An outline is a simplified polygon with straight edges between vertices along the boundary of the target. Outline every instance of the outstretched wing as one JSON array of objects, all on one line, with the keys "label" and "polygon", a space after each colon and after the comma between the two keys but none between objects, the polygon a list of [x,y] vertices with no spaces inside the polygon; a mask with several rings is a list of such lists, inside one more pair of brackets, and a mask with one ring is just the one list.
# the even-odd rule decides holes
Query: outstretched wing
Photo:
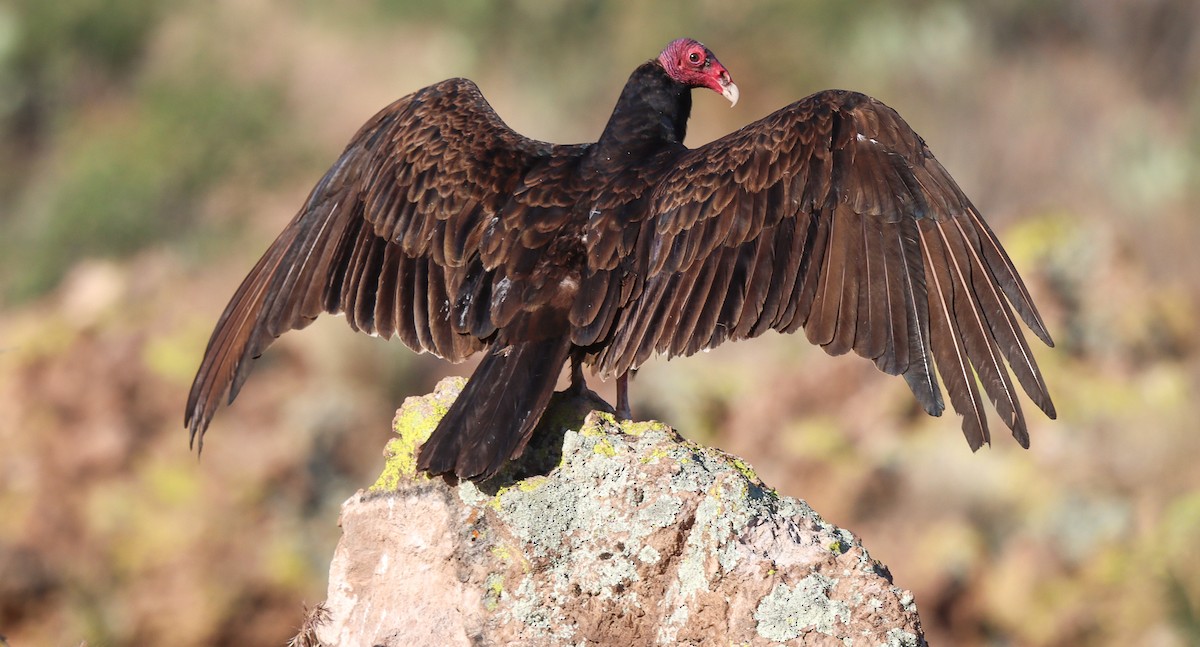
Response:
[{"label": "outstretched wing", "polygon": [[728,136],[684,154],[655,188],[641,232],[640,253],[644,282],[618,318],[611,343],[596,357],[600,373],[622,374],[655,354],[688,355],[726,341],[754,337],[770,329],[788,333],[803,327],[808,339],[834,356],[853,350],[889,374],[902,374],[927,412],[939,416],[944,406],[933,365],[938,369],[973,450],[990,439],[975,376],[1021,445],[1028,446],[1028,433],[1009,370],[1037,405],[1052,418],[1056,415],[1044,382],[1012,310],[1044,343],[1053,344],[1027,291],[1005,251],[982,217],[921,139],[892,109],[862,93],[827,91],[810,96]]},{"label": "outstretched wing", "polygon": [[569,159],[581,153],[581,147],[563,147],[527,139],[508,128],[489,105],[473,82],[454,78],[423,89],[386,107],[365,124],[312,191],[303,207],[243,281],[217,323],[189,395],[185,421],[194,440],[202,435],[224,394],[232,402],[248,374],[251,364],[279,334],[308,325],[321,313],[344,314],[352,328],[383,337],[398,336],[410,347],[457,362],[482,347],[479,331],[490,332],[490,303],[459,299],[460,288],[468,282],[477,293],[496,268],[484,266],[479,251],[485,232],[530,168],[559,156]]}]

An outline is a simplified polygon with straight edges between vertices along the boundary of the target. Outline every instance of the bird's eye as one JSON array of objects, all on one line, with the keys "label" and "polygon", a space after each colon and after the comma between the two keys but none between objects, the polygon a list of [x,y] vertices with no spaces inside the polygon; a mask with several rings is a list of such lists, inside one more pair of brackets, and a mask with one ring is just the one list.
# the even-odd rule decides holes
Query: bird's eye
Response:
[{"label": "bird's eye", "polygon": [[693,64],[700,64],[703,60],[703,56],[698,52],[694,51],[689,54],[689,61]]}]

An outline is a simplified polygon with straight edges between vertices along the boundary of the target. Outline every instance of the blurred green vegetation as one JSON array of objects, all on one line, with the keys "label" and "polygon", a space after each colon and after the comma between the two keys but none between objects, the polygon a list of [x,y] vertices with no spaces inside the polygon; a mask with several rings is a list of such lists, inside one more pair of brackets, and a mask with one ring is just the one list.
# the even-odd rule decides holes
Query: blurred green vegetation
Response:
[{"label": "blurred green vegetation", "polygon": [[250,83],[228,74],[232,61],[213,61],[199,51],[179,65],[150,70],[143,57],[154,28],[173,3],[82,0],[61,3],[23,2],[9,18],[21,28],[3,74],[15,96],[4,116],[5,149],[15,153],[5,161],[6,177],[23,177],[25,184],[8,187],[4,200],[15,208],[0,224],[5,280],[1,286],[7,299],[20,302],[53,288],[77,260],[94,257],[123,257],[158,243],[185,244],[197,231],[193,225],[198,205],[217,182],[237,173],[250,171],[272,155],[286,154],[277,138],[287,131],[280,89],[268,79]]},{"label": "blurred green vegetation", "polygon": [[771,336],[690,358],[647,365],[633,382],[634,410],[745,458],[772,487],[809,500],[826,518],[857,533],[917,600],[932,645],[1197,644],[1200,640],[1200,436],[1194,432],[1200,412],[1200,255],[1200,5],[1191,0],[1008,2],[784,0],[548,3],[522,0],[204,3],[199,0],[17,0],[0,5],[0,527],[0,632],[13,644],[282,644],[323,591],[340,501],[375,480],[392,408],[457,369],[381,341],[354,336],[330,317],[280,340],[259,362],[236,406],[219,411],[201,463],[187,453],[181,418],[188,385],[214,321],[242,277],[359,124],[396,97],[448,76],[473,77],[507,122],[534,137],[574,142],[596,137],[629,70],[680,34],[701,38],[730,67],[744,94],[736,110],[698,96],[690,131],[693,144],[713,139],[815,90],[839,86],[873,93],[906,116],[992,222],[1045,314],[1058,347],[1035,349],[1061,414],[1053,423],[1030,412],[1033,449],[1023,453],[1004,437],[976,456],[966,451],[953,416],[925,418],[903,385],[853,357],[829,358],[797,336]]},{"label": "blurred green vegetation", "polygon": [[74,263],[83,258],[101,256],[126,256],[158,242],[182,243],[196,231],[189,225],[196,214],[195,203],[216,183],[236,170],[240,159],[253,155],[253,147],[263,144],[279,124],[274,120],[280,107],[277,94],[265,88],[235,88],[213,73],[202,73],[197,77],[163,82],[147,88],[132,113],[113,116],[99,133],[87,125],[67,129],[57,171],[49,180],[50,185],[32,193],[34,220],[14,224],[5,236],[11,246],[5,254],[12,267],[22,268],[8,287],[14,300],[35,296],[54,286]]}]

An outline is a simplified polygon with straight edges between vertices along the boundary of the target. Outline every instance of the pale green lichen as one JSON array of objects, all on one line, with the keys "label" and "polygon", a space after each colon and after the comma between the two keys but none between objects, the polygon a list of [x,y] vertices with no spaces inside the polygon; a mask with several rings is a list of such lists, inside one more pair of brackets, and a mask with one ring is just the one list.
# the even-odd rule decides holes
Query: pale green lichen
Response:
[{"label": "pale green lichen", "polygon": [[650,529],[664,528],[675,523],[683,507],[683,502],[681,498],[673,496],[661,496],[647,504],[637,508],[634,514],[633,522],[635,526]]},{"label": "pale green lichen", "polygon": [[465,505],[477,508],[488,504],[493,498],[493,496],[483,492],[479,488],[473,481],[462,481],[456,489],[459,498]]},{"label": "pale green lichen", "polygon": [[730,456],[728,459],[730,465],[740,473],[748,480],[752,482],[758,482],[759,478],[755,470],[740,458]]},{"label": "pale green lichen", "polygon": [[489,611],[494,611],[500,602],[504,593],[504,579],[502,575],[498,574],[490,574],[485,581],[485,589],[483,597],[483,606]]},{"label": "pale green lichen", "polygon": [[673,433],[670,427],[664,423],[657,421],[643,421],[639,422],[625,421],[620,424],[620,428],[623,433],[631,436],[640,437],[650,432]]},{"label": "pale green lichen", "polygon": [[899,628],[892,628],[887,633],[887,637],[886,647],[918,647],[923,644],[917,635]]},{"label": "pale green lichen", "polygon": [[516,487],[521,491],[526,493],[531,492],[549,481],[548,477],[541,475],[536,475],[520,481],[516,483]]},{"label": "pale green lichen", "polygon": [[517,586],[511,597],[513,602],[507,608],[513,619],[532,630],[534,636],[551,639],[553,644],[565,644],[574,637],[575,629],[572,623],[564,622],[564,614],[562,608],[542,604],[535,588],[531,577],[526,577]]},{"label": "pale green lichen", "polygon": [[415,455],[416,447],[402,439],[396,438],[389,441],[384,450],[385,462],[384,467],[379,477],[368,489],[375,492],[396,490],[403,478],[411,478],[416,472],[416,466]]},{"label": "pale green lichen", "polygon": [[465,378],[445,378],[438,384],[434,393],[426,396],[407,398],[393,420],[393,429],[398,436],[389,441],[385,450],[385,466],[378,479],[369,489],[373,491],[393,491],[403,479],[428,479],[427,475],[417,472],[417,451],[429,437],[465,384]]},{"label": "pale green lichen", "polygon": [[659,551],[649,545],[645,545],[637,554],[637,558],[644,563],[653,564],[657,563],[661,558]]},{"label": "pale green lichen", "polygon": [[637,564],[626,555],[608,551],[597,551],[597,556],[589,560],[592,565],[590,577],[577,579],[581,591],[591,595],[595,595],[601,599],[611,599],[619,588],[623,588],[626,583],[640,580],[637,570]]},{"label": "pale green lichen", "polygon": [[578,432],[586,437],[595,437],[607,435],[607,429],[620,426],[614,415],[608,412],[596,410],[592,412],[587,419],[585,424]]},{"label": "pale green lichen", "polygon": [[679,629],[686,623],[690,615],[690,608],[685,604],[681,604],[676,607],[668,618],[659,628],[656,637],[659,644],[675,644]]},{"label": "pale green lichen", "polygon": [[602,438],[597,440],[593,447],[593,453],[611,458],[616,456],[617,452],[612,443],[606,439]]},{"label": "pale green lichen", "polygon": [[501,486],[494,495],[489,497],[472,484],[473,489],[481,498],[475,499],[472,505],[486,505],[496,511],[501,511],[502,501],[503,497],[509,492],[515,490],[521,492],[532,492],[542,485],[548,482],[548,478],[543,475],[536,475],[508,485]]},{"label": "pale green lichen", "polygon": [[535,554],[560,550],[565,537],[578,525],[582,507],[589,514],[594,512],[593,508],[598,506],[594,499],[588,497],[569,481],[552,480],[530,491],[523,491],[519,488],[510,488],[500,493],[493,499],[497,503],[494,508],[519,537],[531,544]]},{"label": "pale green lichen", "polygon": [[836,623],[850,620],[849,606],[844,602],[831,599],[828,592],[837,581],[815,572],[803,579],[793,588],[781,583],[761,600],[754,614],[757,624],[756,630],[763,638],[778,642],[793,640],[810,631],[833,636]]},{"label": "pale green lichen", "polygon": [[670,455],[667,449],[659,447],[655,447],[649,452],[644,455],[639,459],[642,464],[647,464],[656,463],[660,460],[669,456]]}]

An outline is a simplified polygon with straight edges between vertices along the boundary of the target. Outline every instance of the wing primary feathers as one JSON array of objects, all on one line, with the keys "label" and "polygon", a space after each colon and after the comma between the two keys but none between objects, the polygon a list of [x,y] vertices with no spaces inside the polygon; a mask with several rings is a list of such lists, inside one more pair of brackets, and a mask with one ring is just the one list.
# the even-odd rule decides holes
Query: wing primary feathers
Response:
[{"label": "wing primary feathers", "polygon": [[981,243],[970,222],[964,223],[962,219],[956,217],[953,222],[964,240],[967,251],[971,256],[974,292],[979,298],[982,311],[987,314],[988,324],[994,340],[1030,399],[1051,419],[1056,418],[1056,412],[1041,373],[1035,362],[1030,348],[1007,302],[997,290],[998,282],[978,250]]},{"label": "wing primary feathers", "polygon": [[967,211],[972,222],[981,236],[981,247],[992,275],[1029,328],[1049,347],[1053,347],[1054,343],[1046,327],[1023,282],[1020,278],[1007,253],[1000,245],[991,229],[973,207],[969,205]]},{"label": "wing primary feathers", "polygon": [[928,291],[931,347],[954,409],[963,417],[962,429],[971,449],[977,450],[990,439],[974,374],[958,328],[953,301],[954,289],[948,270],[946,254],[935,234],[928,234],[926,228],[932,226],[927,219],[918,230],[925,259],[926,277],[931,283]]},{"label": "wing primary feathers", "polygon": [[934,224],[950,264],[948,268],[955,293],[954,302],[955,316],[967,354],[989,398],[1005,423],[1022,446],[1028,448],[1029,437],[1021,407],[993,336],[993,332],[979,301],[980,293],[986,294],[986,290],[976,290],[967,249],[962,237],[951,235],[960,231],[950,222],[944,221]]},{"label": "wing primary feathers", "polygon": [[932,297],[929,293],[925,262],[919,238],[919,229],[917,221],[903,218],[895,229],[897,244],[903,255],[898,260],[904,294],[904,303],[907,314],[909,361],[902,374],[910,389],[928,414],[939,417],[944,410],[944,403],[932,362],[934,355],[931,344],[930,312],[932,307]]},{"label": "wing primary feathers", "polygon": [[[296,314],[298,304],[295,300],[286,298],[297,284],[298,278],[304,274],[312,257],[312,243],[317,240],[325,240],[324,236],[334,219],[328,216],[337,211],[337,203],[327,209],[323,206],[319,211],[297,220],[291,226],[293,235],[284,243],[279,240],[281,258],[277,268],[281,271],[261,276],[259,280],[265,283],[258,297],[262,301],[258,304],[259,312],[255,314],[262,321],[247,322],[253,324],[255,337],[269,336],[271,340],[287,329],[286,320]],[[318,224],[315,228],[310,221],[319,218]]]},{"label": "wing primary feathers", "polygon": [[225,390],[229,389],[229,403],[233,400],[244,379],[237,379],[237,373],[247,371],[242,365],[245,361],[244,351],[251,342],[255,330],[248,325],[257,317],[262,305],[262,296],[268,288],[270,276],[276,272],[285,255],[286,246],[291,244],[294,232],[286,229],[243,281],[220,318],[206,349],[204,357],[189,394],[184,424],[189,428],[189,446],[195,445],[202,452],[204,434]]}]

